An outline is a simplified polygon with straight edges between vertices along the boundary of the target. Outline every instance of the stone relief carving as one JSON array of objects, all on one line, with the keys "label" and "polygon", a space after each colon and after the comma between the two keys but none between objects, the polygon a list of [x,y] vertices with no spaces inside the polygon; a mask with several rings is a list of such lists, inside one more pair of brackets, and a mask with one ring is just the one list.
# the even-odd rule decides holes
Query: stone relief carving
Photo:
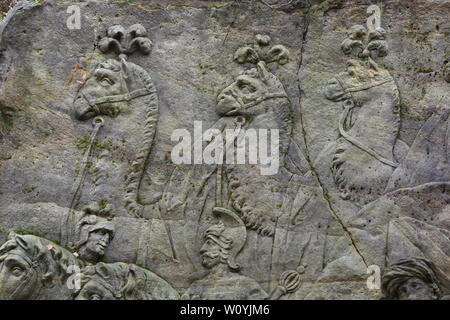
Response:
[{"label": "stone relief carving", "polygon": [[[266,62],[278,61],[281,65],[288,62],[288,50],[280,44],[269,49],[265,49],[270,42],[270,37],[263,35],[256,36],[258,46],[250,47],[246,46],[238,49],[235,55],[235,61],[239,63],[255,63],[257,67],[247,70],[236,78],[233,83],[222,89],[217,96],[216,112],[225,120],[232,120],[229,127],[233,129],[238,128],[242,134],[249,129],[279,129],[279,147],[280,157],[279,162],[282,166],[291,141],[293,123],[291,103],[282,83],[267,67]],[[234,165],[227,165],[226,177],[231,198],[231,206],[240,213],[246,226],[265,236],[273,236],[276,220],[280,210],[275,206],[283,201],[279,193],[282,188],[276,181],[263,177],[250,166]],[[258,198],[258,190],[269,189],[273,190],[272,199],[269,201]]]},{"label": "stone relief carving", "polygon": [[79,260],[70,252],[56,244],[46,239],[31,235],[21,235],[11,232],[7,240],[0,248],[0,299],[17,300],[40,299],[67,299],[70,293],[66,283],[71,273],[68,270],[70,266],[82,267],[83,263]]},{"label": "stone relief carving", "polygon": [[237,255],[244,247],[247,235],[246,227],[240,218],[230,210],[217,207],[215,213],[223,217],[221,222],[208,228],[205,234],[204,243],[200,250],[203,266],[211,271],[204,279],[194,282],[188,290],[183,294],[182,299],[198,300],[231,299],[266,299],[269,297],[266,293],[255,280],[238,273],[241,267],[235,260]]},{"label": "stone relief carving", "polygon": [[129,214],[138,217],[142,217],[142,207],[138,201],[138,195],[144,169],[147,163],[155,135],[158,116],[158,99],[155,86],[150,76],[144,69],[137,65],[127,61],[127,55],[139,49],[145,54],[150,53],[152,45],[150,40],[146,36],[146,30],[142,25],[136,24],[126,30],[120,26],[113,26],[108,31],[108,36],[100,41],[100,51],[105,52],[112,50],[119,55],[119,60],[109,59],[99,64],[92,73],[92,77],[88,79],[77,95],[74,105],[77,119],[84,120],[101,115],[108,116],[114,118],[121,114],[125,114],[129,121],[133,121],[141,130],[141,136],[136,142],[135,148],[136,152],[132,161],[126,180],[125,205]]},{"label": "stone relief carving", "polygon": [[278,300],[283,296],[287,294],[294,293],[299,287],[301,283],[301,279],[300,275],[305,272],[305,266],[300,266],[295,270],[289,270],[282,273],[279,280],[279,283],[271,294],[270,297],[271,300]]},{"label": "stone relief carving", "polygon": [[80,280],[81,284],[79,289],[73,292],[73,298],[76,300],[169,300],[179,299],[179,293],[164,280],[151,271],[132,264],[119,262],[110,264],[102,263],[85,267],[81,272]]},{"label": "stone relief carving", "polygon": [[377,57],[385,57],[388,53],[388,48],[387,44],[385,40],[386,33],[385,29],[378,27],[372,28],[368,31],[364,26],[360,25],[356,25],[351,27],[348,33],[348,37],[344,39],[341,45],[342,51],[347,55],[355,55],[361,58],[370,58],[374,59]]},{"label": "stone relief carving", "polygon": [[448,82],[450,83],[450,61],[446,61],[444,64],[443,75],[444,75],[444,79]]},{"label": "stone relief carving", "polygon": [[84,209],[84,214],[77,222],[75,228],[75,236],[78,240],[71,245],[71,249],[77,253],[81,259],[94,263],[99,261],[103,257],[107,247],[114,236],[115,226],[113,222],[108,220],[108,216],[110,218],[111,208],[106,207],[102,209],[90,207]]},{"label": "stone relief carving", "polygon": [[422,258],[412,258],[410,259],[404,259],[393,265],[390,268],[383,276],[382,281],[382,290],[385,296],[385,299],[394,300],[438,300],[443,295],[440,287],[440,283],[437,277],[434,264],[429,260]]},{"label": "stone relief carving", "polygon": [[281,65],[288,63],[289,59],[289,52],[287,48],[282,45],[278,45],[270,46],[271,38],[267,35],[257,34],[255,37],[255,44],[250,44],[242,47],[238,49],[235,53],[234,58],[235,62],[240,64],[249,63],[256,64],[260,61],[263,61],[267,63],[273,62],[277,62]]},{"label": "stone relief carving", "polygon": [[385,40],[385,30],[381,28],[374,29],[367,32],[365,27],[358,25],[350,28],[349,37],[344,40],[341,47],[344,53],[357,55],[362,60],[349,60],[347,70],[329,81],[325,89],[325,97],[332,101],[343,101],[343,111],[339,120],[339,130],[340,136],[337,140],[332,162],[332,172],[335,183],[341,192],[344,199],[351,199],[355,201],[362,198],[364,203],[373,200],[384,191],[391,175],[398,166],[398,160],[393,153],[397,141],[400,125],[400,106],[399,93],[396,83],[388,71],[381,68],[371,57],[381,57],[387,55],[387,46]]},{"label": "stone relief carving", "polygon": [[[448,226],[443,194],[449,191],[440,185],[433,186],[432,203],[420,192],[431,179],[445,181],[446,147],[448,112],[436,112],[425,123],[410,149],[399,138],[401,126],[399,89],[388,69],[374,61],[387,55],[386,31],[376,23],[372,28],[368,22],[368,29],[361,25],[353,26],[340,46],[344,54],[354,56],[347,62],[347,69],[328,82],[323,93],[317,90],[322,99],[343,104],[337,130],[338,136],[332,143],[330,177],[345,201],[328,202],[326,189],[308,176],[284,175],[283,164],[294,136],[293,104],[289,97],[292,92],[269,66],[284,68],[295,60],[285,45],[272,45],[270,36],[257,34],[254,43],[239,48],[232,58],[246,68],[217,94],[215,109],[204,109],[219,116],[220,129],[237,129],[236,142],[250,129],[280,129],[280,172],[273,177],[261,176],[259,165],[220,164],[197,181],[192,168],[178,187],[182,191],[171,193],[168,186],[179,181],[175,174],[162,171],[161,176],[170,175],[167,186],[161,182],[164,192],[145,208],[146,212],[154,210],[152,220],[145,216],[139,193],[144,171],[151,159],[159,113],[158,98],[155,85],[146,68],[131,62],[128,56],[138,51],[149,55],[153,46],[144,27],[138,23],[126,29],[119,25],[111,27],[99,42],[98,49],[108,58],[96,65],[76,96],[73,105],[78,127],[88,120],[93,126],[84,156],[80,173],[75,179],[69,212],[55,209],[61,237],[61,246],[41,237],[11,233],[0,249],[0,299],[84,299],[93,300],[210,299],[270,299],[316,297],[305,292],[317,284],[318,292],[337,282],[346,283],[340,276],[361,280],[359,266],[367,267],[372,259],[388,261],[389,242],[404,231],[408,239],[396,245],[395,255],[405,257],[406,247],[431,252],[440,272],[446,273]],[[386,299],[446,299],[445,292],[433,262],[422,258],[411,258],[392,265],[383,276],[382,291]],[[103,149],[95,160],[92,155],[97,139],[107,139],[112,127],[129,138],[126,156],[130,156],[128,170],[111,170],[114,159],[111,150]],[[210,216],[186,223],[187,202],[202,200],[202,210],[208,211],[214,198],[203,192],[206,181],[216,173],[216,200]],[[171,278],[167,282],[161,270],[174,274],[183,267],[194,269],[197,257],[208,274],[182,286]],[[88,169],[91,164],[97,173],[84,211],[76,211]],[[438,214],[419,218],[406,217],[408,205],[394,209],[390,207],[398,199],[399,204],[411,201],[415,207],[433,207]],[[129,216],[116,218],[116,208],[104,200],[112,191],[124,196],[124,207]],[[70,266],[81,268],[81,287],[71,291],[67,286]],[[285,207],[287,184],[296,191],[292,215]],[[299,1],[263,1],[273,8],[297,6]],[[416,154],[425,154],[439,164],[419,167]],[[396,181],[405,186],[414,185],[414,201],[406,199]],[[247,253],[255,249],[255,261],[271,268],[249,272],[253,257]],[[156,240],[168,251],[151,252],[150,242]],[[168,243],[151,236],[155,230],[167,233]],[[449,63],[445,62],[444,79],[449,82]],[[170,88],[167,83],[180,81],[171,75],[162,88]],[[108,256],[110,245],[123,251]],[[352,213],[356,206],[352,202],[365,205],[359,212]],[[159,50],[165,53],[173,43],[165,43]],[[430,141],[440,148],[429,152]],[[111,184],[108,175],[121,175]],[[405,171],[393,172],[407,163]],[[327,210],[336,215],[327,220]],[[119,237],[121,245],[110,244]],[[201,246],[190,238],[202,239]],[[36,235],[43,224],[36,223]],[[423,175],[401,173],[420,171]],[[124,187],[113,185],[120,179]],[[110,263],[101,262],[106,254],[105,261],[123,261]],[[196,249],[194,256],[187,249]]]},{"label": "stone relief carving", "polygon": [[99,44],[99,47],[102,52],[108,52],[111,48],[117,55],[124,54],[130,54],[137,50],[141,51],[145,54],[149,54],[152,48],[152,41],[147,38],[147,31],[142,25],[138,24],[134,24],[127,29],[119,25],[113,26],[108,29],[107,33],[107,37],[102,38]]},{"label": "stone relief carving", "polygon": [[182,299],[201,300],[234,299],[247,300],[278,299],[285,294],[294,292],[298,287],[300,283],[300,276],[298,271],[287,271],[281,275],[279,284],[270,296],[262,289],[258,282],[249,277],[239,274],[241,267],[236,261],[236,257],[245,245],[247,234],[246,228],[242,220],[233,212],[227,208],[219,207],[214,207],[214,214],[219,215],[221,222],[208,228],[205,233],[203,245],[200,250],[203,266],[211,271],[205,278],[194,282],[182,296]]}]

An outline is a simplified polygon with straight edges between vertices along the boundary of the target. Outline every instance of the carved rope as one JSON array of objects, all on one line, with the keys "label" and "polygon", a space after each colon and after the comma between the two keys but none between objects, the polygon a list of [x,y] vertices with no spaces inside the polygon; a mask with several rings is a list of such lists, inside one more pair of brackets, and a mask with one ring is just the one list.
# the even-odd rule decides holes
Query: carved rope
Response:
[{"label": "carved rope", "polygon": [[150,97],[150,101],[147,107],[143,140],[141,145],[138,149],[136,159],[132,164],[132,170],[128,176],[126,182],[125,206],[129,214],[139,218],[142,217],[142,205],[138,203],[138,194],[142,178],[153,144],[156,131],[156,126],[158,118],[158,110],[159,110],[157,93],[153,82],[149,76],[145,81],[147,93]]},{"label": "carved rope", "polygon": [[79,192],[86,176],[86,167],[91,155],[94,141],[100,129],[104,124],[103,118],[99,117],[95,117],[92,123],[94,127],[94,130],[91,135],[88,148],[85,153],[84,160],[83,158],[82,166],[77,179],[73,186],[72,190],[73,196],[70,207],[69,212],[75,209],[79,196]]},{"label": "carved rope", "polygon": [[[359,139],[350,135],[344,130],[343,125],[347,117],[350,110],[354,105],[352,100],[350,105],[346,105],[343,113],[339,121],[339,131],[343,138],[362,150],[369,154],[375,158],[379,161],[394,168],[398,168],[398,164],[380,155],[374,150],[368,146],[359,141]],[[349,88],[345,88],[342,82],[339,78],[336,78],[345,93],[356,92],[369,89],[374,87],[383,85],[390,82],[395,80],[387,78],[381,80],[358,86],[351,87]]]},{"label": "carved rope", "polygon": [[83,94],[83,95],[88,102],[91,107],[95,107],[96,105],[108,102],[111,103],[119,102],[123,101],[127,101],[127,102],[133,99],[138,97],[147,95],[151,93],[150,89],[146,88],[141,88],[143,89],[138,89],[130,93],[122,94],[123,95],[106,96],[94,99],[90,99]]}]

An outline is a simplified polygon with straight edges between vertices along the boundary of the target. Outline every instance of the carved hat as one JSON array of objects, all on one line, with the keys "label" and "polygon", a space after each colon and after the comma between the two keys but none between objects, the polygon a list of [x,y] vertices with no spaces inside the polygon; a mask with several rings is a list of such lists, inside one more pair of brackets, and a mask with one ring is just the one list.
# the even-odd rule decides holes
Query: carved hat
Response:
[{"label": "carved hat", "polygon": [[418,278],[430,286],[437,299],[440,292],[439,283],[436,270],[434,264],[429,260],[422,258],[412,258],[410,259],[403,259],[393,265],[389,271],[385,273],[382,279],[382,283],[381,288],[384,295],[387,299],[398,299],[398,291],[401,285],[411,278]]},{"label": "carved hat", "polygon": [[245,244],[247,235],[246,228],[244,222],[232,211],[226,208],[222,207],[213,207],[213,213],[221,220],[221,224],[214,226],[209,229],[211,234],[215,233],[216,234],[232,241],[232,245],[230,251],[232,257],[236,257],[239,252],[241,251]]},{"label": "carved hat", "polygon": [[110,239],[114,238],[115,231],[115,227],[114,223],[105,218],[98,215],[90,211],[86,208],[84,214],[77,223],[75,232],[78,236],[78,240],[75,244],[73,249],[76,250],[78,249],[88,241],[89,234],[98,230],[106,230],[110,235]]}]

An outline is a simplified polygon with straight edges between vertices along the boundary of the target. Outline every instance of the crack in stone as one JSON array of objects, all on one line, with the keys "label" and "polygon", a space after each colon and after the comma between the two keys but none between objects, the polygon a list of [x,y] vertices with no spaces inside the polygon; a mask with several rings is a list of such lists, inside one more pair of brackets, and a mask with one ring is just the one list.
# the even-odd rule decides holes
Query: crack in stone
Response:
[{"label": "crack in stone", "polygon": [[[333,208],[330,200],[327,196],[327,190],[321,181],[319,175],[315,170],[311,161],[309,154],[309,150],[307,141],[306,137],[306,133],[303,119],[302,106],[301,95],[302,97],[302,91],[300,86],[300,82],[298,82],[299,96],[300,121],[302,128],[302,133],[306,151],[306,159],[310,167],[311,171],[316,178],[322,190],[323,197],[326,202],[331,213],[334,218],[341,226],[347,235],[348,235],[351,242],[357,253],[363,261],[366,267],[368,266],[366,260],[362,254],[357,246],[355,241],[351,233],[340,218]],[[303,34],[302,39],[302,45],[300,57],[300,61],[298,71],[298,76],[302,66],[304,52],[305,48],[305,44],[307,41],[307,37],[309,26],[309,13],[305,20],[305,25]]]}]

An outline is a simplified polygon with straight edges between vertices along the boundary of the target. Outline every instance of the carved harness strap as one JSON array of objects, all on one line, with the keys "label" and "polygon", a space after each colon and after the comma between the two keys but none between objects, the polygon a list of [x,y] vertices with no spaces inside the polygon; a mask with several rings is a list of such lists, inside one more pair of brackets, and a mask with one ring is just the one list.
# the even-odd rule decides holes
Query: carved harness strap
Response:
[{"label": "carved harness strap", "polygon": [[[21,291],[22,290],[23,290],[26,285],[34,282],[38,277],[38,271],[37,273],[38,264],[37,262],[32,260],[26,256],[19,255],[14,253],[8,253],[9,256],[16,256],[23,260],[27,262],[30,267],[25,275],[25,278],[16,288],[10,295],[10,297],[13,297],[16,293]],[[33,300],[37,299],[41,290],[41,286],[37,286],[37,291],[34,287],[30,298]]]},{"label": "carved harness strap", "polygon": [[[267,100],[275,98],[288,98],[288,96],[284,93],[263,94],[262,95],[261,97],[254,101],[248,103],[244,103],[241,98],[232,92],[231,93],[232,95],[239,104],[242,110],[244,110],[252,108],[264,101]],[[226,115],[230,114],[236,110],[229,111]]]},{"label": "carved harness strap", "polygon": [[83,96],[91,107],[94,108],[99,104],[105,103],[109,102],[110,103],[125,101],[129,101],[135,98],[147,95],[153,93],[150,89],[146,88],[142,88],[125,94],[111,96],[107,96],[101,97],[95,99],[91,99],[88,97],[83,93],[82,92]]},{"label": "carved harness strap", "polygon": [[345,93],[357,92],[360,91],[366,90],[375,87],[380,86],[386,83],[393,82],[395,81],[392,79],[386,78],[378,81],[372,82],[365,84],[360,85],[347,88],[345,88],[342,84],[341,80],[338,78],[337,78]]},{"label": "carved harness strap", "polygon": [[358,138],[354,137],[347,133],[344,129],[343,124],[348,115],[349,111],[354,107],[353,97],[351,93],[366,90],[375,87],[383,85],[387,83],[394,82],[394,80],[387,78],[377,81],[366,84],[361,85],[348,88],[345,88],[342,81],[337,76],[336,78],[344,92],[350,94],[352,100],[347,100],[345,104],[345,108],[343,113],[339,121],[339,131],[343,138],[367,153],[371,155],[378,160],[383,163],[394,168],[398,168],[398,164],[390,160],[385,158],[379,154],[374,150],[368,146],[364,145]]}]

